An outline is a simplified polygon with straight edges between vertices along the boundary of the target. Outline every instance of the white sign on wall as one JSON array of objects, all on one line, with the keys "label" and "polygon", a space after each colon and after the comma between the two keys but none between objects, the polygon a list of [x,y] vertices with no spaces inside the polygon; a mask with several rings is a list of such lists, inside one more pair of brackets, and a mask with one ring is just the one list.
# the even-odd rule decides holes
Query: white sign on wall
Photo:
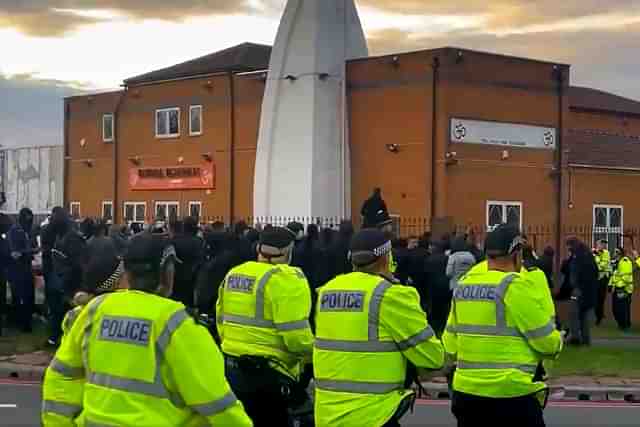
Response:
[{"label": "white sign on wall", "polygon": [[516,147],[544,149],[556,149],[557,133],[555,128],[499,122],[483,121],[453,118],[452,117],[450,125],[450,138],[451,142],[456,143],[460,142],[465,143],[493,145]]}]

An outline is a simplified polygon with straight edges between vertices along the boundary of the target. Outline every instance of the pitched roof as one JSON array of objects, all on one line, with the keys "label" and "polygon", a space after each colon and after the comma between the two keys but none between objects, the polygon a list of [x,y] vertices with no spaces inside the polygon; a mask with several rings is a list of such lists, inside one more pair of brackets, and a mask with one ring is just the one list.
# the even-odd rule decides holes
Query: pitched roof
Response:
[{"label": "pitched roof", "polygon": [[569,100],[571,108],[595,111],[604,111],[640,115],[640,101],[634,100],[591,88],[572,86],[569,91]]},{"label": "pitched roof", "polygon": [[271,46],[249,43],[244,43],[239,45],[201,57],[169,67],[157,70],[124,80],[125,85],[129,86],[157,81],[188,77],[229,71],[242,72],[268,69],[271,51]]},{"label": "pitched roof", "polygon": [[640,169],[640,138],[636,137],[629,137],[589,131],[584,131],[572,130],[568,132],[566,141],[569,151],[569,163],[574,164],[601,167]]}]

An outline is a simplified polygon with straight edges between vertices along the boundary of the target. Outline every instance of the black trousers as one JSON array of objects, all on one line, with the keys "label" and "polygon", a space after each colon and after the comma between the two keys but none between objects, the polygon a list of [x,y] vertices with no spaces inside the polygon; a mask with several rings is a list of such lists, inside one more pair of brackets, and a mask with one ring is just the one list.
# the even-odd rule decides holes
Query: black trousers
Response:
[{"label": "black trousers", "polygon": [[542,408],[536,397],[532,395],[514,398],[507,398],[495,399],[475,396],[454,391],[452,402],[452,412],[458,422],[458,427],[476,427],[485,424],[522,427],[545,427]]},{"label": "black trousers", "polygon": [[2,335],[4,326],[5,317],[7,313],[6,295],[7,291],[7,282],[5,272],[0,270],[0,336]]},{"label": "black trousers", "polygon": [[622,291],[614,290],[612,294],[612,308],[614,317],[620,329],[626,330],[631,328],[631,295],[627,294],[628,293]]},{"label": "black trousers", "polygon": [[599,283],[597,299],[595,310],[596,320],[596,324],[600,324],[605,317],[605,304],[609,282],[609,276],[605,276],[605,277],[599,280]]},{"label": "black trousers", "polygon": [[246,412],[253,422],[255,427],[263,427],[279,426],[286,427],[290,425],[289,408],[294,407],[303,407],[307,404],[312,411],[311,401],[305,390],[290,379],[261,361],[256,362],[248,359],[225,356],[225,373],[231,388],[236,396],[243,404]]}]

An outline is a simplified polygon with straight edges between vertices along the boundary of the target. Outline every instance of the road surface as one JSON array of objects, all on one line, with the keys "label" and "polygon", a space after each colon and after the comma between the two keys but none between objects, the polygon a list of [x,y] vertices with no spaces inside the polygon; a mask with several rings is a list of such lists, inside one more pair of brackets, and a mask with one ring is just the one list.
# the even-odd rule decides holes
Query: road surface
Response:
[{"label": "road surface", "polygon": [[[545,413],[546,422],[548,427],[581,427],[585,426],[616,427],[638,426],[640,417],[640,405],[605,403],[566,402],[568,403],[552,403]],[[0,382],[0,424],[4,427],[31,426],[38,426],[41,394],[39,384],[35,384],[8,382]],[[448,401],[418,401],[414,413],[406,417],[403,421],[403,427],[431,426],[436,427],[455,427],[455,420],[450,414]]]}]

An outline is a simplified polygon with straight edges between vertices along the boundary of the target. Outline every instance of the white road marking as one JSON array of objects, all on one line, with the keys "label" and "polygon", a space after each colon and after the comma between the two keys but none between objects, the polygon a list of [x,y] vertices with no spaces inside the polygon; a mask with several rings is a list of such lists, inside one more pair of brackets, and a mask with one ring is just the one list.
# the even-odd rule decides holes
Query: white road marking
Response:
[{"label": "white road marking", "polygon": [[13,409],[17,408],[17,404],[0,404],[0,409]]}]

